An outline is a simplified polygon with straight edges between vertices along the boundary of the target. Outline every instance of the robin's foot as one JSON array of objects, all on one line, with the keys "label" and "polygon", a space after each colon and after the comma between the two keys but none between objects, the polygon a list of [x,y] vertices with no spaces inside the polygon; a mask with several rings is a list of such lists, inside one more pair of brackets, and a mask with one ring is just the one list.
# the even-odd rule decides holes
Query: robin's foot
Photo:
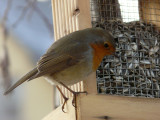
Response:
[{"label": "robin's foot", "polygon": [[76,108],[76,103],[75,105],[76,97],[77,95],[81,93],[86,93],[87,95],[87,92],[86,91],[82,92],[76,92],[71,89],[67,86],[61,82],[60,83],[60,84],[70,91],[73,95],[72,105]]},{"label": "robin's foot", "polygon": [[73,90],[72,94],[73,92],[73,97],[72,104],[76,109],[76,103],[75,105],[76,101],[76,96],[81,93],[83,93],[87,94],[87,92],[86,91],[82,92],[74,92]]},{"label": "robin's foot", "polygon": [[65,114],[66,112],[64,111],[64,107],[68,100],[68,98],[66,96],[64,99],[64,102],[62,106],[62,110]]},{"label": "robin's foot", "polygon": [[61,94],[64,100],[64,102],[62,106],[62,110],[65,114],[67,112],[64,111],[64,107],[68,100],[68,99],[63,93],[59,87],[58,85],[56,86],[59,91]]}]

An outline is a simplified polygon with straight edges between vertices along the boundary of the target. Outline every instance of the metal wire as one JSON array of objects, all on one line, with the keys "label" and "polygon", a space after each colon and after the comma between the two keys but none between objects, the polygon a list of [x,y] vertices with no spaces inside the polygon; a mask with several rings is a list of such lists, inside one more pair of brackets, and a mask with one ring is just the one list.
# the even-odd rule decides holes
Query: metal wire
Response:
[{"label": "metal wire", "polygon": [[112,56],[108,57],[106,56],[97,71],[97,84],[99,93],[108,94],[112,94],[128,96],[136,96],[145,97],[160,98],[160,33],[159,35],[160,27],[160,1],[158,0],[98,0],[91,0],[91,5],[92,27],[100,27],[104,29],[108,30],[112,33],[114,37],[117,42],[116,55],[118,57]]}]

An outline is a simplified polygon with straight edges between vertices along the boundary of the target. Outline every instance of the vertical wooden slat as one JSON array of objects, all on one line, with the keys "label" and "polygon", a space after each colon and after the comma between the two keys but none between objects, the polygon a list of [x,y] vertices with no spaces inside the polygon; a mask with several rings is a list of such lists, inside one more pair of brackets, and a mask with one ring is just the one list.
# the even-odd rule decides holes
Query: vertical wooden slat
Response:
[{"label": "vertical wooden slat", "polygon": [[59,23],[60,33],[60,38],[64,36],[63,34],[64,32],[63,31],[63,27],[62,16],[62,12],[60,0],[57,1],[58,5],[58,15],[59,21],[60,25]]},{"label": "vertical wooden slat", "polygon": [[55,28],[56,33],[54,34],[56,37],[55,41],[56,40],[60,38],[60,30],[59,23],[60,25],[59,21],[60,23],[58,16],[58,3],[57,2],[59,1],[55,0],[54,0],[55,2],[55,15],[56,21],[54,25],[56,25],[56,30]]},{"label": "vertical wooden slat", "polygon": [[[77,16],[73,14],[73,16],[75,27],[76,30],[79,30],[77,20],[76,16],[77,18]],[[76,10],[77,8],[77,0],[73,0],[73,4],[74,8],[72,9]]]},{"label": "vertical wooden slat", "polygon": [[72,25],[73,32],[74,30],[75,32],[75,27],[73,18],[72,14],[73,6],[73,0],[70,0],[69,7],[70,5],[69,9],[70,7],[70,16],[72,17],[70,17]]},{"label": "vertical wooden slat", "polygon": [[[52,0],[52,9],[53,19],[54,23],[58,23],[57,22],[56,17],[56,11],[55,2],[56,1]],[[54,39],[57,40],[57,29],[56,31],[57,27],[56,24],[53,25],[54,31]]]},{"label": "vertical wooden slat", "polygon": [[69,26],[68,13],[67,8],[66,4],[67,6],[67,1],[65,0],[63,0],[63,4],[65,15],[65,19],[64,19],[66,23],[65,22],[66,25],[64,33],[65,31],[65,34],[69,34]]}]

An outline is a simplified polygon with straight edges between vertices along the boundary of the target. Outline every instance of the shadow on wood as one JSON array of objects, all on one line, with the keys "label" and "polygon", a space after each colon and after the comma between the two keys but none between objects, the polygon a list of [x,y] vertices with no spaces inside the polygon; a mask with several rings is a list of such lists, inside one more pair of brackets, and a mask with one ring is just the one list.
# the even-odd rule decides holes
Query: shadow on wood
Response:
[{"label": "shadow on wood", "polygon": [[76,120],[76,114],[75,109],[72,104],[72,99],[74,98],[70,98],[65,106],[65,112],[66,112],[65,114],[62,110],[62,105],[60,106],[48,115],[44,118],[41,120]]}]

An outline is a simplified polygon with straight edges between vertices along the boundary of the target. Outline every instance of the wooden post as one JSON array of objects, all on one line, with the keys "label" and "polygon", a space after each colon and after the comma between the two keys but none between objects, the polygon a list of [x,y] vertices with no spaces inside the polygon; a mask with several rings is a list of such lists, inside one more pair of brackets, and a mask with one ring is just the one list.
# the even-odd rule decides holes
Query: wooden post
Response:
[{"label": "wooden post", "polygon": [[[78,17],[78,21],[79,29],[91,28],[91,22],[90,7],[90,0],[78,0],[78,8],[80,12],[79,16]],[[96,77],[96,73],[91,74],[90,77],[89,75],[87,79],[83,81],[84,89],[84,91],[87,91],[89,93],[97,93],[97,86]]]},{"label": "wooden post", "polygon": [[87,91],[87,93],[92,94],[96,93],[95,94],[97,93],[97,86],[96,77],[96,73],[95,72],[93,73],[87,77],[87,79],[83,81],[84,91]]},{"label": "wooden post", "polygon": [[77,8],[79,9],[79,13],[80,13],[78,16],[78,21],[79,29],[91,28],[91,22],[90,7],[90,0],[78,0],[78,4]]},{"label": "wooden post", "polygon": [[148,23],[151,23],[155,25],[156,25],[156,26],[160,31],[160,1],[158,0],[139,0],[139,10],[140,18],[143,22],[144,21]]}]

